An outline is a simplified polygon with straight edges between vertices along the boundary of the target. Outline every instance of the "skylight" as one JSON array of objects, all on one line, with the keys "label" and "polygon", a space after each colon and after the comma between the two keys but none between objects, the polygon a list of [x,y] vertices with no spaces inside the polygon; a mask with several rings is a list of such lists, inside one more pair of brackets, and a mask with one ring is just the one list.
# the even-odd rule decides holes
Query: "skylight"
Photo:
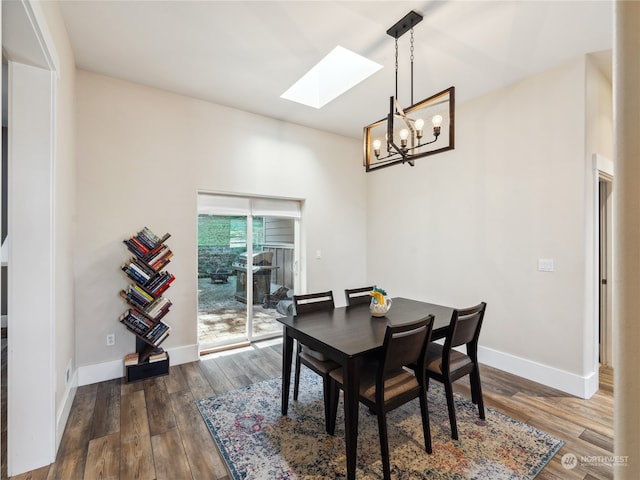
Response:
[{"label": "skylight", "polygon": [[381,65],[340,46],[336,46],[335,48],[285,92],[281,96],[281,98],[296,102],[319,109],[331,101],[344,93],[382,68]]}]

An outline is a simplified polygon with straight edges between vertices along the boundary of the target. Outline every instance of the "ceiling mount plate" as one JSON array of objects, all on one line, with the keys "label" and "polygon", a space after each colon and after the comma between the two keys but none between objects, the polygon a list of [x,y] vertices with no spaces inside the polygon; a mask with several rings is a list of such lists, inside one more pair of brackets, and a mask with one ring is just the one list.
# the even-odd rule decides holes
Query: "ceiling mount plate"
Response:
[{"label": "ceiling mount plate", "polygon": [[406,15],[394,25],[388,29],[386,33],[391,36],[397,39],[416,25],[422,21],[423,17],[422,15],[414,11],[411,11]]}]

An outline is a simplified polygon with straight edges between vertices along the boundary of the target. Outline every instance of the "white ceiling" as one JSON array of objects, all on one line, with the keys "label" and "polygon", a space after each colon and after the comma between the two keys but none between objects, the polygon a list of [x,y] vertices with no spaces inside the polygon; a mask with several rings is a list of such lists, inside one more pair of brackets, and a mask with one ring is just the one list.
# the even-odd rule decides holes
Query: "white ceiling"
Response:
[{"label": "white ceiling", "polygon": [[[587,53],[601,52],[602,68],[610,72],[613,22],[611,1],[396,1],[130,1],[60,1],[64,19],[79,68],[104,74],[307,126],[356,138],[361,136],[363,126],[385,117],[390,95],[394,95],[394,39],[385,32],[412,9],[424,15],[424,20],[415,27],[414,98],[416,102],[452,85],[456,86],[456,102],[462,102]],[[319,110],[281,99],[279,95],[338,44],[385,66],[382,70]],[[409,33],[399,39],[400,68],[399,75],[401,106],[410,105]]]}]

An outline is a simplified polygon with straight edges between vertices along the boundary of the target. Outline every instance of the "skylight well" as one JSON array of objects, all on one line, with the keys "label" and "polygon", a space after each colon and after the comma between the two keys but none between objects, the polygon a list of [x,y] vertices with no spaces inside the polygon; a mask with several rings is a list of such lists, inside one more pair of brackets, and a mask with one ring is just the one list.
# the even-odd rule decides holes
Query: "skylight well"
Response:
[{"label": "skylight well", "polygon": [[319,109],[381,69],[381,65],[340,46],[337,46],[327,55],[285,92],[280,97],[289,100]]}]

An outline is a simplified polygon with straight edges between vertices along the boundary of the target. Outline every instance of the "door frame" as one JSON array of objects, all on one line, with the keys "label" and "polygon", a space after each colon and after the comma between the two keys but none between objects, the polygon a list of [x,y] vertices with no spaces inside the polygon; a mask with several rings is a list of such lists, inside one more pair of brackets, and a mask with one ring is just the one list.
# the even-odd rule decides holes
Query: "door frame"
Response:
[{"label": "door frame", "polygon": [[[595,214],[596,245],[594,249],[597,269],[595,299],[596,307],[594,311],[597,326],[595,342],[597,350],[596,360],[601,364],[613,367],[613,191],[614,169],[612,161],[598,154],[594,154],[595,200],[596,205]],[[600,183],[604,182],[606,186],[605,213],[604,217],[605,225],[601,225],[601,218],[600,211],[602,207]],[[602,252],[600,238],[603,229],[606,237],[604,249],[605,259],[601,258]],[[601,280],[603,276],[607,281],[604,289]],[[601,267],[604,263],[606,270],[602,276]]]},{"label": "door frame", "polygon": [[[294,256],[293,261],[294,291],[298,291],[300,287],[300,269],[301,229],[300,225],[303,200],[295,198],[270,197],[242,194],[221,193],[201,190],[197,192],[197,216],[201,213],[199,197],[209,196],[214,197],[225,197],[231,201],[235,199],[247,202],[246,212],[233,211],[235,207],[224,205],[225,199],[219,208],[208,206],[212,211],[211,215],[222,216],[242,216],[247,218],[246,236],[246,249],[247,259],[251,259],[253,255],[253,221],[254,217],[290,218],[294,223]],[[202,348],[198,334],[199,318],[196,319],[196,335],[199,354],[229,349],[249,345],[255,341],[266,340],[268,337],[261,336],[254,339],[253,330],[253,289],[247,287],[246,295],[247,305],[246,309],[247,317],[245,328],[245,339],[239,342]],[[280,212],[277,207],[273,211],[261,205],[265,202],[282,203],[283,205],[293,202],[297,203],[297,214],[293,214],[293,208],[285,208],[286,213]],[[247,269],[247,286],[253,285],[253,273],[251,269]]]},{"label": "door frame", "polygon": [[[23,0],[14,2],[2,2],[3,32],[3,52],[8,62],[8,163],[8,240],[11,244],[7,257],[7,300],[9,331],[7,354],[8,358],[7,431],[7,475],[12,476],[53,463],[61,440],[68,411],[56,413],[55,298],[54,219],[56,86],[60,63],[58,54],[42,8],[37,1]],[[39,301],[34,303],[30,292],[37,292]]]}]

